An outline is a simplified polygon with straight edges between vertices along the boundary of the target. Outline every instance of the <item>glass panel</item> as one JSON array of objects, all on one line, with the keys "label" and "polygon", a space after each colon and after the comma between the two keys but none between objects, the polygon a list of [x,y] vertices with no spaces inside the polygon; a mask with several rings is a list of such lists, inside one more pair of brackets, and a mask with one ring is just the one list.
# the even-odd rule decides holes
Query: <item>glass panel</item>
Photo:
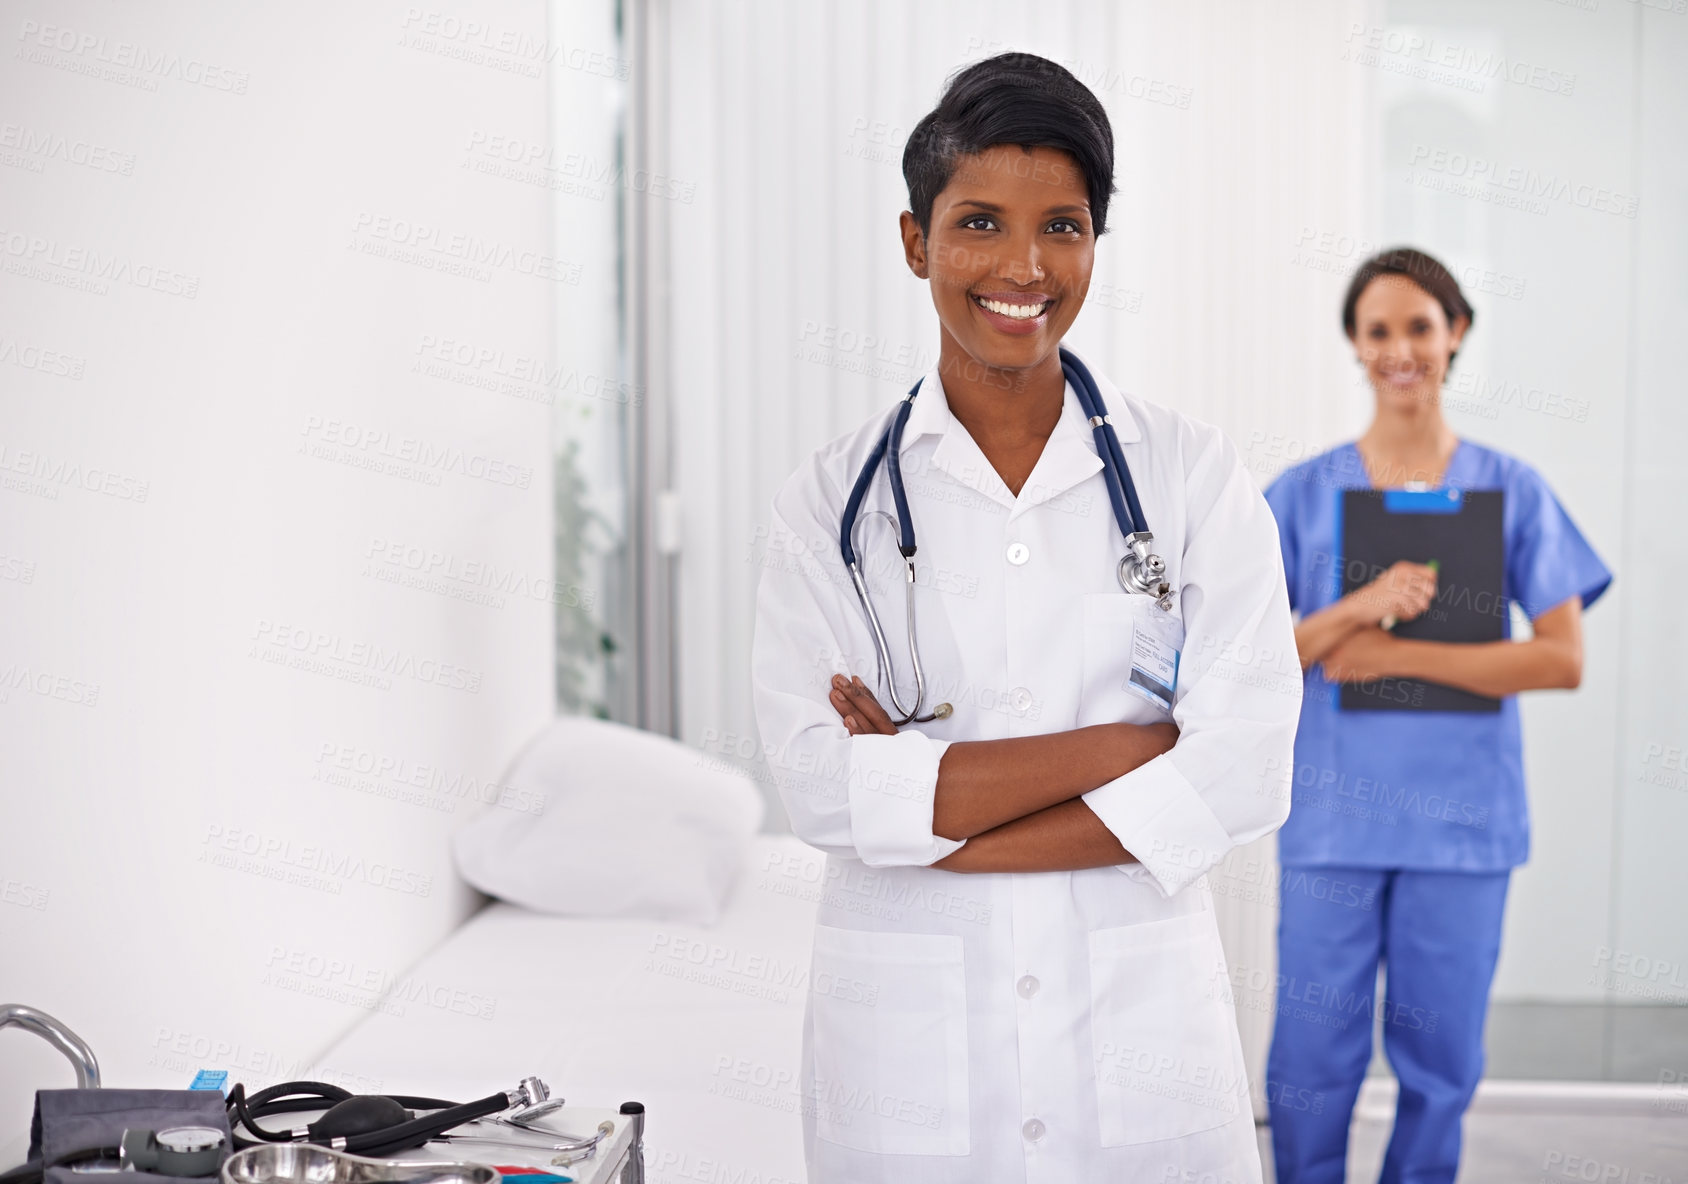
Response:
[{"label": "glass panel", "polygon": [[[1667,50],[1683,51],[1680,15],[1627,5],[1388,0],[1384,26],[1356,40],[1353,61],[1373,75],[1379,246],[1410,243],[1453,268],[1478,314],[1444,390],[1444,407],[1456,432],[1524,460],[1542,474],[1618,579],[1584,619],[1584,676],[1576,694],[1533,692],[1521,696],[1533,828],[1531,861],[1514,874],[1488,1032],[1490,1077],[1671,1082],[1688,1072],[1688,934],[1679,905],[1688,880],[1673,845],[1688,817],[1687,778],[1663,765],[1688,706],[1670,638],[1677,612],[1661,593],[1682,565],[1679,545],[1660,549],[1645,540],[1681,536],[1663,505],[1683,505],[1685,479],[1667,454],[1681,413],[1659,384],[1681,385],[1672,341],[1648,327],[1682,315],[1681,231],[1667,201],[1648,202],[1648,169],[1673,169],[1675,196],[1682,192],[1679,152],[1685,85]],[[1658,128],[1675,123],[1674,144]]]},{"label": "glass panel", "polygon": [[625,326],[623,225],[625,113],[631,67],[622,42],[619,6],[612,0],[588,4],[553,3],[551,44],[563,47],[564,62],[551,74],[552,141],[537,162],[519,162],[553,202],[556,252],[564,281],[556,285],[553,367],[545,387],[551,394],[554,451],[556,696],[559,712],[629,720],[632,716],[631,663],[626,641],[634,634],[626,444],[641,397],[630,385]]}]

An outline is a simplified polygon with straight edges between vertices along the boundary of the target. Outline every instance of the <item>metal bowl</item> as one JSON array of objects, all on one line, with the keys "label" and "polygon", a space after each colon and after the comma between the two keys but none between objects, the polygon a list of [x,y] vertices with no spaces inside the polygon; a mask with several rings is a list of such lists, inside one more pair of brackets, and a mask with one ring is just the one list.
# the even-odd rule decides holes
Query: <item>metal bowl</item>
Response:
[{"label": "metal bowl", "polygon": [[221,1184],[499,1184],[502,1175],[491,1166],[447,1161],[412,1161],[366,1158],[310,1144],[278,1143],[249,1148],[232,1155],[221,1168]]}]

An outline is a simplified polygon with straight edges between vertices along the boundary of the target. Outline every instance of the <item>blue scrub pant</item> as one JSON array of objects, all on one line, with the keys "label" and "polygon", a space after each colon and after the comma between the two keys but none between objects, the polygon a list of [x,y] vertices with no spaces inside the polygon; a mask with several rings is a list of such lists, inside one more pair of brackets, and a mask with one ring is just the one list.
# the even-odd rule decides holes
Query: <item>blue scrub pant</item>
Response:
[{"label": "blue scrub pant", "polygon": [[[1381,1184],[1452,1184],[1458,1167],[1462,1118],[1484,1067],[1483,1028],[1499,946],[1509,873],[1470,873],[1320,867],[1283,869],[1276,1017],[1267,1070],[1266,1090],[1278,1184],[1344,1184],[1351,1112],[1372,1054],[1374,1014],[1382,1017],[1384,1049],[1400,1086],[1395,1122],[1380,1176]],[[1386,966],[1384,999],[1375,1000],[1379,962]]]}]

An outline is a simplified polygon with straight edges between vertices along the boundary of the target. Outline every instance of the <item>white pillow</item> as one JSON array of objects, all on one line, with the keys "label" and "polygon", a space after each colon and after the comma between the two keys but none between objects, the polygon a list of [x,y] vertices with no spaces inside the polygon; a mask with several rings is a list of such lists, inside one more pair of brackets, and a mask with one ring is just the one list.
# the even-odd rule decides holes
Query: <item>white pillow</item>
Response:
[{"label": "white pillow", "polygon": [[764,799],[748,777],[712,765],[703,753],[666,737],[598,719],[558,718],[519,754],[506,780],[510,801],[544,803],[538,814],[492,805],[453,836],[454,857],[461,876],[482,892],[537,911],[578,916],[639,917],[710,924],[716,920],[763,815]]}]

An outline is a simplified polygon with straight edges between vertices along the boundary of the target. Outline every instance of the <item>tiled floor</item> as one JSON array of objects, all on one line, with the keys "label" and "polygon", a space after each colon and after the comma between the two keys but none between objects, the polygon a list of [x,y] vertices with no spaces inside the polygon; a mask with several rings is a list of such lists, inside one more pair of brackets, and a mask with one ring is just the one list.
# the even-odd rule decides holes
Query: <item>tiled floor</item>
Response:
[{"label": "tiled floor", "polygon": [[[1487,1026],[1488,1078],[1494,1081],[1635,1083],[1663,1087],[1658,1097],[1638,1099],[1625,1113],[1611,1106],[1580,1103],[1574,1098],[1506,1108],[1508,1112],[1479,1110],[1466,1117],[1459,1184],[1524,1181],[1604,1180],[1634,1184],[1688,1184],[1688,1007],[1495,1003]],[[1391,1117],[1373,1113],[1358,1116],[1351,1130],[1348,1169],[1349,1184],[1367,1184],[1376,1179],[1390,1132]],[[1260,1136],[1266,1183],[1273,1184],[1269,1131],[1262,1127]],[[1371,1068],[1372,1075],[1389,1074],[1379,1046]]]},{"label": "tiled floor", "polygon": [[[1491,1006],[1486,1035],[1488,1062],[1486,1075],[1493,1079],[1654,1083],[1688,1082],[1688,1006],[1627,1006],[1496,1002]],[[1377,1040],[1370,1073],[1386,1076],[1388,1068]]]},{"label": "tiled floor", "polygon": [[[1584,1180],[1634,1184],[1679,1184],[1688,1179],[1688,1117],[1594,1116],[1557,1112],[1537,1114],[1475,1114],[1467,1117],[1458,1184],[1529,1184]],[[1377,1179],[1389,1133],[1389,1122],[1360,1119],[1351,1131],[1347,1173],[1349,1184],[1369,1184]],[[1266,1184],[1274,1183],[1268,1130],[1260,1129],[1260,1144]]]}]

